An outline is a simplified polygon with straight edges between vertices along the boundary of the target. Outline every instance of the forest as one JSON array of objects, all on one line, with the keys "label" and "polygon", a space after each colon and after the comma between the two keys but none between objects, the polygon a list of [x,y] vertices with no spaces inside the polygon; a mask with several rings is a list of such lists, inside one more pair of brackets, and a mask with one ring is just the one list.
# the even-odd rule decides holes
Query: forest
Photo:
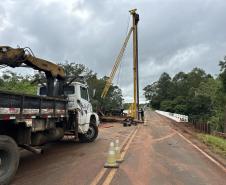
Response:
[{"label": "forest", "polygon": [[144,93],[146,100],[148,100],[150,106],[155,109],[166,111],[174,113],[184,114],[189,116],[190,121],[206,122],[210,124],[212,130],[220,131],[224,131],[225,103],[226,105],[226,56],[224,60],[219,62],[220,69],[219,73],[215,78],[211,75],[206,73],[203,69],[195,68],[191,71],[187,73],[183,72],[180,72],[171,77],[168,73],[164,72],[157,81],[149,85],[144,88]]}]

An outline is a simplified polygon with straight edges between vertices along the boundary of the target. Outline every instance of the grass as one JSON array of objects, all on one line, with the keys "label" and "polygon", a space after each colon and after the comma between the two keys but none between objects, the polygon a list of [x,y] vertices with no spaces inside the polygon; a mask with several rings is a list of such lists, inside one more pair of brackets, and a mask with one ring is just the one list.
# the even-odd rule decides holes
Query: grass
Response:
[{"label": "grass", "polygon": [[204,143],[210,147],[213,151],[225,157],[226,157],[226,140],[222,138],[206,134],[198,134],[198,138]]}]

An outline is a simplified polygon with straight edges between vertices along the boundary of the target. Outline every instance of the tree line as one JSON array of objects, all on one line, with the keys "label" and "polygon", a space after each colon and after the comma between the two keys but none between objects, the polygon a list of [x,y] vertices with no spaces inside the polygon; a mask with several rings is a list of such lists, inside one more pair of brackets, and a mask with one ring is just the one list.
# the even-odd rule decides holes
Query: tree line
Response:
[{"label": "tree line", "polygon": [[[84,65],[82,64],[78,64],[74,62],[68,63],[70,62],[66,62],[61,64],[60,65],[64,68],[66,76],[71,76],[78,77],[79,80],[81,75],[87,83],[89,87],[88,87],[91,102],[95,111],[101,110],[103,111],[113,109],[117,109],[122,107],[123,98],[122,97],[122,93],[121,89],[117,86],[111,85],[108,92],[107,96],[103,99],[101,98],[101,94],[105,85],[106,81],[108,77],[105,76],[101,78],[98,78],[97,74]],[[45,75],[42,73],[37,73],[34,75],[24,75],[18,74],[9,70],[7,70],[2,72],[2,74],[0,77],[0,90],[16,92],[20,93],[36,95],[37,93],[37,87],[40,82],[45,84]]]},{"label": "tree line", "polygon": [[189,116],[190,120],[195,120],[201,122],[208,122],[211,126],[211,130],[223,131],[226,129],[226,125],[224,124],[226,108],[226,56],[224,60],[219,62],[220,71],[216,78],[211,75],[206,73],[203,69],[195,68],[191,71],[187,73],[183,72],[180,72],[171,77],[168,73],[164,72],[157,81],[149,85],[144,88],[144,93],[145,97],[149,102],[149,104],[152,108],[175,113],[184,114]]}]

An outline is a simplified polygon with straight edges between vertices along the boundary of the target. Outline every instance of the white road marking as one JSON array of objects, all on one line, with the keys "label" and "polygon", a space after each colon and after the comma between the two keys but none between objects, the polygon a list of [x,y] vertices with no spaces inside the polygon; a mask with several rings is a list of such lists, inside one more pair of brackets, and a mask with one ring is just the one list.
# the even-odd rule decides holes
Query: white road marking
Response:
[{"label": "white road marking", "polygon": [[193,143],[180,133],[177,131],[173,129],[178,135],[191,145],[201,153],[207,158],[219,167],[225,172],[226,172],[226,168],[220,163],[214,159],[214,158],[209,155],[204,151],[198,147],[198,146]]}]

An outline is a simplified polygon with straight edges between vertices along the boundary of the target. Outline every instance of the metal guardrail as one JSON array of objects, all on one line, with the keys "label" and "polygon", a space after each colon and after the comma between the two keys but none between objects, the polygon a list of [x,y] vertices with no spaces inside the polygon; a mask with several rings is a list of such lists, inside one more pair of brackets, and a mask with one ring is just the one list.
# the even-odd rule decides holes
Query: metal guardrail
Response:
[{"label": "metal guardrail", "polygon": [[199,122],[195,120],[193,120],[189,123],[191,123],[195,130],[202,133],[209,134],[211,135],[220,137],[226,139],[226,133],[215,131],[212,130],[210,124],[211,123]]},{"label": "metal guardrail", "polygon": [[211,129],[210,124],[206,123],[196,122],[197,121],[193,121],[191,122],[194,128],[200,132],[208,134],[211,134]]},{"label": "metal guardrail", "polygon": [[158,112],[157,113],[167,117],[174,120],[174,121],[181,122],[188,122],[188,116],[180,114],[163,111],[157,110],[154,112]]},{"label": "metal guardrail", "polygon": [[226,139],[226,133],[224,133],[216,131],[212,131],[211,128],[210,124],[209,123],[201,122],[196,121],[198,120],[188,120],[188,116],[184,115],[162,111],[157,110],[154,112],[158,112],[157,113],[167,117],[177,122],[187,122],[189,121],[189,125],[191,123],[194,129],[199,132],[207,134],[209,134],[220,137]]}]

